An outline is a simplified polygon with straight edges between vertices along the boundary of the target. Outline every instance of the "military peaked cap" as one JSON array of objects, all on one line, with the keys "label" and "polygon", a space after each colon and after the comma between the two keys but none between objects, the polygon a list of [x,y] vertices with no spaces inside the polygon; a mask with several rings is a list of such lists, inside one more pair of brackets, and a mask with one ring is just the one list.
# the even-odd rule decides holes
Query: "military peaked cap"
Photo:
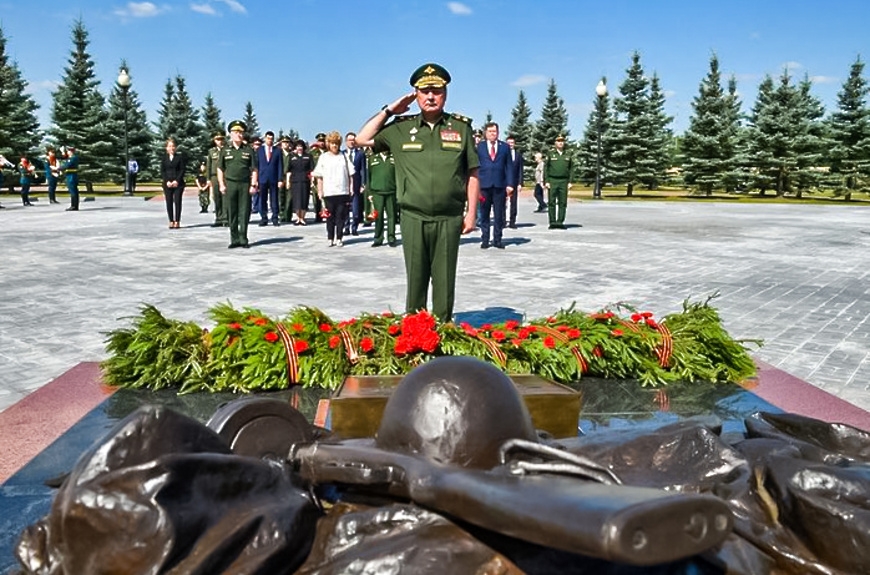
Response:
[{"label": "military peaked cap", "polygon": [[410,78],[410,85],[416,88],[432,87],[437,88],[441,88],[447,85],[451,81],[451,77],[448,71],[440,65],[433,63],[429,63],[421,66],[414,71]]}]

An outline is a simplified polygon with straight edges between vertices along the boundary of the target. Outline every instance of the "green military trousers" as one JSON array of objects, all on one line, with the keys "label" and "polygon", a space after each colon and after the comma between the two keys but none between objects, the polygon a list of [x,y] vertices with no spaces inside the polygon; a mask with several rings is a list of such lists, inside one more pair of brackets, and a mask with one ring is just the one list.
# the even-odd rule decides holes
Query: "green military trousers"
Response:
[{"label": "green military trousers", "polygon": [[283,223],[289,223],[292,219],[292,204],[290,187],[286,185],[278,188],[279,208],[279,221]]},{"label": "green military trousers", "polygon": [[427,307],[428,291],[430,280],[432,285],[432,312],[440,321],[451,321],[455,297],[455,287],[458,253],[463,220],[462,216],[429,219],[405,211],[402,216],[400,226],[407,281],[406,304],[406,312],[414,313]]},{"label": "green military trousers", "polygon": [[[375,221],[374,239],[374,243],[378,244],[384,242],[384,225],[386,220],[386,233],[388,242],[394,242],[396,239],[395,233],[396,219],[396,193],[382,194],[376,192],[371,195],[373,207],[378,212],[378,216]],[[371,213],[371,210],[365,213]]]},{"label": "green military trousers", "polygon": [[556,178],[551,178],[548,182],[550,185],[548,196],[548,217],[550,225],[564,225],[567,203],[568,189],[567,191],[568,179]]},{"label": "green military trousers", "polygon": [[218,179],[215,177],[210,179],[213,198],[215,207],[214,211],[215,215],[215,223],[226,225],[228,220],[224,198],[224,194],[220,192]]},{"label": "green military trousers", "polygon": [[247,230],[251,212],[251,203],[249,191],[250,187],[250,181],[240,181],[226,180],[226,194],[225,198],[231,237],[231,245],[237,245],[242,246],[248,244]]}]

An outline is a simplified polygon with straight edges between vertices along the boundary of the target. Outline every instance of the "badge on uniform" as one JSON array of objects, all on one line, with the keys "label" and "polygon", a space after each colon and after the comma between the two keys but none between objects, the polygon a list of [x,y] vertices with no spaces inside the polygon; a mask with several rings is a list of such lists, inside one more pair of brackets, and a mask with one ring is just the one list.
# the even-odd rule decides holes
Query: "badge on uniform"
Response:
[{"label": "badge on uniform", "polygon": [[457,131],[453,130],[442,130],[440,133],[443,142],[462,142],[461,134]]}]

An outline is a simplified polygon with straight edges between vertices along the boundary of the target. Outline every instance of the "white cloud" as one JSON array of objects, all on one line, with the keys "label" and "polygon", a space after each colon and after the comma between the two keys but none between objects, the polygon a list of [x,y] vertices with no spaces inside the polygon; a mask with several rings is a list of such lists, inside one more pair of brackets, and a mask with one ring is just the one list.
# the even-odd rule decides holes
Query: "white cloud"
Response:
[{"label": "white cloud", "polygon": [[802,63],[792,61],[788,61],[783,64],[782,67],[790,71],[802,69],[803,67]]},{"label": "white cloud", "polygon": [[247,13],[246,9],[241,3],[236,0],[217,0],[224,3],[231,11],[239,13]]},{"label": "white cloud", "polygon": [[471,8],[464,4],[460,2],[451,1],[447,3],[447,7],[453,14],[460,15],[468,15],[472,14]]},{"label": "white cloud", "polygon": [[663,94],[666,98],[671,98],[675,96],[676,96],[677,92],[673,90],[665,90],[664,89]]},{"label": "white cloud", "polygon": [[27,93],[34,94],[39,92],[48,91],[50,92],[55,90],[60,85],[60,81],[56,80],[39,80],[41,81],[29,82],[25,91]]},{"label": "white cloud", "polygon": [[837,77],[818,75],[814,76],[810,76],[810,81],[815,84],[832,84],[840,82]]},{"label": "white cloud", "polygon": [[519,87],[521,88],[543,83],[549,79],[543,75],[528,74],[520,77],[511,83],[512,86]]},{"label": "white cloud", "polygon": [[207,15],[217,15],[217,13],[213,7],[210,4],[206,3],[204,4],[191,4],[190,8],[192,11]]},{"label": "white cloud", "polygon": [[159,7],[153,3],[145,1],[147,2],[128,2],[126,6],[123,8],[115,10],[115,14],[123,18],[142,18],[155,17],[168,9]]}]

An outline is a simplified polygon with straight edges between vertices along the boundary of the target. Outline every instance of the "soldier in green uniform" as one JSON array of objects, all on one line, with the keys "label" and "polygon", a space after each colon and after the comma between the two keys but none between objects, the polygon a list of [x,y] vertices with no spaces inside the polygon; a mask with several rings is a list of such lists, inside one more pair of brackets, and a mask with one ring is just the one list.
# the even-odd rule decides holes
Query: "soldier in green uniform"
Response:
[{"label": "soldier in green uniform", "polygon": [[[372,147],[374,153],[390,150],[395,160],[397,187],[397,200],[402,210],[401,231],[407,281],[406,312],[413,312],[426,308],[430,280],[432,285],[432,312],[441,321],[451,321],[455,297],[455,283],[460,235],[474,231],[479,194],[478,168],[479,160],[473,141],[473,131],[468,118],[443,112],[451,75],[441,65],[430,63],[419,67],[409,78],[414,91],[385,106],[363,126],[357,136],[358,145]],[[406,112],[416,99],[421,114],[399,117],[387,125],[388,118]]]},{"label": "soldier in green uniform", "polygon": [[237,120],[230,123],[228,127],[231,137],[231,143],[221,150],[218,160],[218,172],[219,188],[226,202],[231,241],[228,248],[249,248],[247,232],[251,211],[251,197],[257,190],[257,160],[253,148],[243,142],[244,134],[247,128],[244,122]]},{"label": "soldier in green uniform", "polygon": [[[310,148],[309,152],[312,161],[312,165],[316,166],[318,160],[321,154],[324,152],[326,144],[326,134],[321,132],[316,135],[316,141]],[[316,183],[312,181],[312,187],[311,194],[314,203],[315,223],[321,223],[323,220],[321,213],[323,209],[323,205],[316,187]]]},{"label": "soldier in green uniform", "polygon": [[548,207],[549,229],[566,229],[564,223],[567,204],[567,199],[573,165],[571,155],[564,150],[565,144],[565,136],[559,135],[555,140],[555,148],[548,153],[545,159],[544,174],[544,185],[548,192]]},{"label": "soldier in green uniform", "polygon": [[214,133],[213,139],[215,146],[210,149],[207,155],[206,162],[206,170],[209,181],[209,187],[215,206],[215,220],[211,227],[224,227],[228,225],[228,220],[226,208],[223,195],[220,191],[217,173],[218,164],[222,149],[224,146],[225,135],[221,132]]},{"label": "soldier in green uniform", "polygon": [[386,233],[388,245],[393,248],[396,244],[395,226],[396,222],[396,179],[395,160],[388,150],[375,153],[371,153],[368,157],[368,180],[366,184],[366,196],[371,197],[372,209],[376,213],[373,248],[383,245],[384,239],[384,223],[386,218]]}]

